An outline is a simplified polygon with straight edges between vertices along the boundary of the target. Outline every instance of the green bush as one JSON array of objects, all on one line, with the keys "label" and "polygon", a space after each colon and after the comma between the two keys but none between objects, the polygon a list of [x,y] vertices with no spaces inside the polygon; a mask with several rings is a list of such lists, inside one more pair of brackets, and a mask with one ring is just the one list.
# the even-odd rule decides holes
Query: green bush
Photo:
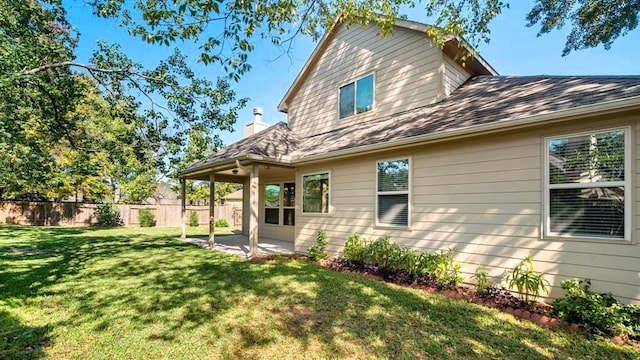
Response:
[{"label": "green bush", "polygon": [[308,257],[312,260],[316,261],[327,258],[330,255],[326,251],[326,246],[328,242],[326,238],[326,235],[324,231],[320,230],[317,235],[316,244],[309,246],[308,251]]},{"label": "green bush", "polygon": [[529,256],[527,256],[508,274],[506,278],[509,288],[516,288],[523,298],[524,302],[529,302],[530,298],[533,300],[543,291],[548,293],[549,282],[544,278],[542,273],[535,273],[533,265],[533,259]]},{"label": "green bush", "polygon": [[574,278],[562,282],[561,286],[566,292],[565,296],[554,300],[552,313],[559,318],[568,322],[579,324],[589,333],[599,336],[626,335],[636,336],[640,335],[640,307],[636,305],[625,305],[616,300],[611,293],[595,293],[590,290],[590,280],[579,280]]},{"label": "green bush", "polygon": [[365,250],[368,245],[367,241],[361,234],[355,233],[347,237],[343,253],[343,258],[348,261],[355,264],[364,264]]},{"label": "green bush", "polygon": [[477,293],[482,294],[490,288],[494,287],[494,285],[490,279],[488,275],[488,271],[484,268],[485,267],[481,265],[477,267],[474,275],[472,276],[475,280],[476,284],[476,289]]},{"label": "green bush", "polygon": [[226,218],[220,218],[215,222],[214,226],[220,228],[230,227],[229,223]]},{"label": "green bush", "polygon": [[394,250],[393,248],[395,244],[393,244],[389,241],[389,237],[381,237],[369,243],[365,250],[364,257],[364,262],[369,264],[373,264],[385,269],[390,269],[390,255]]},{"label": "green bush", "polygon": [[99,224],[103,226],[122,226],[123,224],[121,217],[117,208],[113,203],[109,203],[98,204],[95,210],[95,215],[97,219]]},{"label": "green bush", "polygon": [[140,209],[139,210],[138,215],[139,219],[139,223],[141,227],[151,227],[155,226],[155,217],[153,213],[150,209],[144,208]]},{"label": "green bush", "polygon": [[189,226],[192,227],[198,227],[199,225],[198,211],[191,211],[190,213],[189,222]]},{"label": "green bush", "polygon": [[404,247],[390,241],[388,237],[382,237],[372,241],[368,240],[358,233],[355,233],[346,238],[343,255],[344,259],[352,263],[374,265],[387,270],[396,271],[405,271],[411,275],[417,277],[428,275],[433,276],[438,284],[442,286],[458,285],[462,280],[460,273],[461,265],[453,258],[454,250],[442,251],[433,255],[427,252],[417,253],[410,248]]},{"label": "green bush", "polygon": [[461,265],[454,259],[455,249],[450,249],[445,252],[442,250],[438,253],[432,254],[427,258],[422,271],[427,273],[435,277],[438,284],[442,286],[455,286],[462,282],[462,277],[460,274]]}]

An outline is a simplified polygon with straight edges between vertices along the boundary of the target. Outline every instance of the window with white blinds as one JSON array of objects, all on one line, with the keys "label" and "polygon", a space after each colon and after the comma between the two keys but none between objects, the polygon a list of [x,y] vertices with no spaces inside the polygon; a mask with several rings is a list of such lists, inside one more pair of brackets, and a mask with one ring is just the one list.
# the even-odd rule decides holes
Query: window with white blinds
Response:
[{"label": "window with white blinds", "polygon": [[405,227],[409,227],[409,219],[410,169],[410,163],[409,159],[397,159],[377,162],[377,190],[376,213],[376,225]]},{"label": "window with white blinds", "polygon": [[546,164],[546,217],[545,231],[548,236],[620,239],[630,239],[630,226],[629,222],[630,208],[629,193],[631,189],[629,175],[628,142],[629,128],[622,128],[547,139]]}]

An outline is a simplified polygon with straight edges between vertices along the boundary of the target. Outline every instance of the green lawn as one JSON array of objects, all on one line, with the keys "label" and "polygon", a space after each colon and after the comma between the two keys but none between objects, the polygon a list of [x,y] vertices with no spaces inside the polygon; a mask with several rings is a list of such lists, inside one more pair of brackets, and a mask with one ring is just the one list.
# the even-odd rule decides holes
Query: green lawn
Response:
[{"label": "green lawn", "polygon": [[[338,273],[299,261],[271,264],[252,263],[178,242],[177,228],[111,229],[11,227],[0,225],[0,358],[157,359],[336,358],[537,359],[553,358],[594,359],[638,358],[638,346],[617,347],[604,340],[595,341],[567,332],[547,329],[488,308],[371,280],[355,275]],[[206,229],[189,229],[193,233],[206,234]]]}]

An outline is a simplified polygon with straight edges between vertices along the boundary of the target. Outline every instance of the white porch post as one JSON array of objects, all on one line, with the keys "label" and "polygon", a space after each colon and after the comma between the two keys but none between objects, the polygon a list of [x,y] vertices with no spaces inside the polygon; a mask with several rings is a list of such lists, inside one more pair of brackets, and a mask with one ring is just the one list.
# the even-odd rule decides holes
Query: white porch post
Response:
[{"label": "white porch post", "polygon": [[186,216],[186,180],[183,178],[180,179],[181,189],[181,239],[186,239],[186,222],[185,224]]},{"label": "white porch post", "polygon": [[213,172],[212,172],[209,179],[210,183],[209,209],[209,230],[208,245],[211,249],[215,247],[215,176]]},{"label": "white porch post", "polygon": [[250,255],[252,257],[256,257],[258,254],[258,234],[259,212],[258,200],[259,192],[259,171],[258,164],[253,163],[250,174],[249,209],[250,213],[249,224]]}]

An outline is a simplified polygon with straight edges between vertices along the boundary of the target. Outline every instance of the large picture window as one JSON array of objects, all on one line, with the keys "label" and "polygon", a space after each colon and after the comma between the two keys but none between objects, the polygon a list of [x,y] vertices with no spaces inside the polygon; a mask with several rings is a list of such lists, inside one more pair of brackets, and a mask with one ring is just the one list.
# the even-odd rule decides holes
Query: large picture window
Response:
[{"label": "large picture window", "polygon": [[409,227],[409,188],[410,190],[409,177],[410,163],[409,159],[397,159],[399,160],[381,161],[377,162],[377,192],[376,221],[377,225]]},{"label": "large picture window", "polygon": [[545,231],[548,236],[623,239],[630,239],[630,226],[628,218],[630,210],[629,193],[630,189],[628,149],[628,128],[581,134],[547,139],[546,166],[546,188],[547,194]]},{"label": "large picture window", "polygon": [[339,92],[339,118],[341,119],[369,111],[373,109],[374,95],[374,75],[370,74],[355,81],[340,87]]},{"label": "large picture window", "polygon": [[329,203],[330,193],[329,189],[330,183],[329,184],[330,178],[329,173],[317,173],[319,174],[305,175],[304,174],[302,183],[303,189],[303,196],[302,201],[303,209],[303,213],[329,213]]}]

